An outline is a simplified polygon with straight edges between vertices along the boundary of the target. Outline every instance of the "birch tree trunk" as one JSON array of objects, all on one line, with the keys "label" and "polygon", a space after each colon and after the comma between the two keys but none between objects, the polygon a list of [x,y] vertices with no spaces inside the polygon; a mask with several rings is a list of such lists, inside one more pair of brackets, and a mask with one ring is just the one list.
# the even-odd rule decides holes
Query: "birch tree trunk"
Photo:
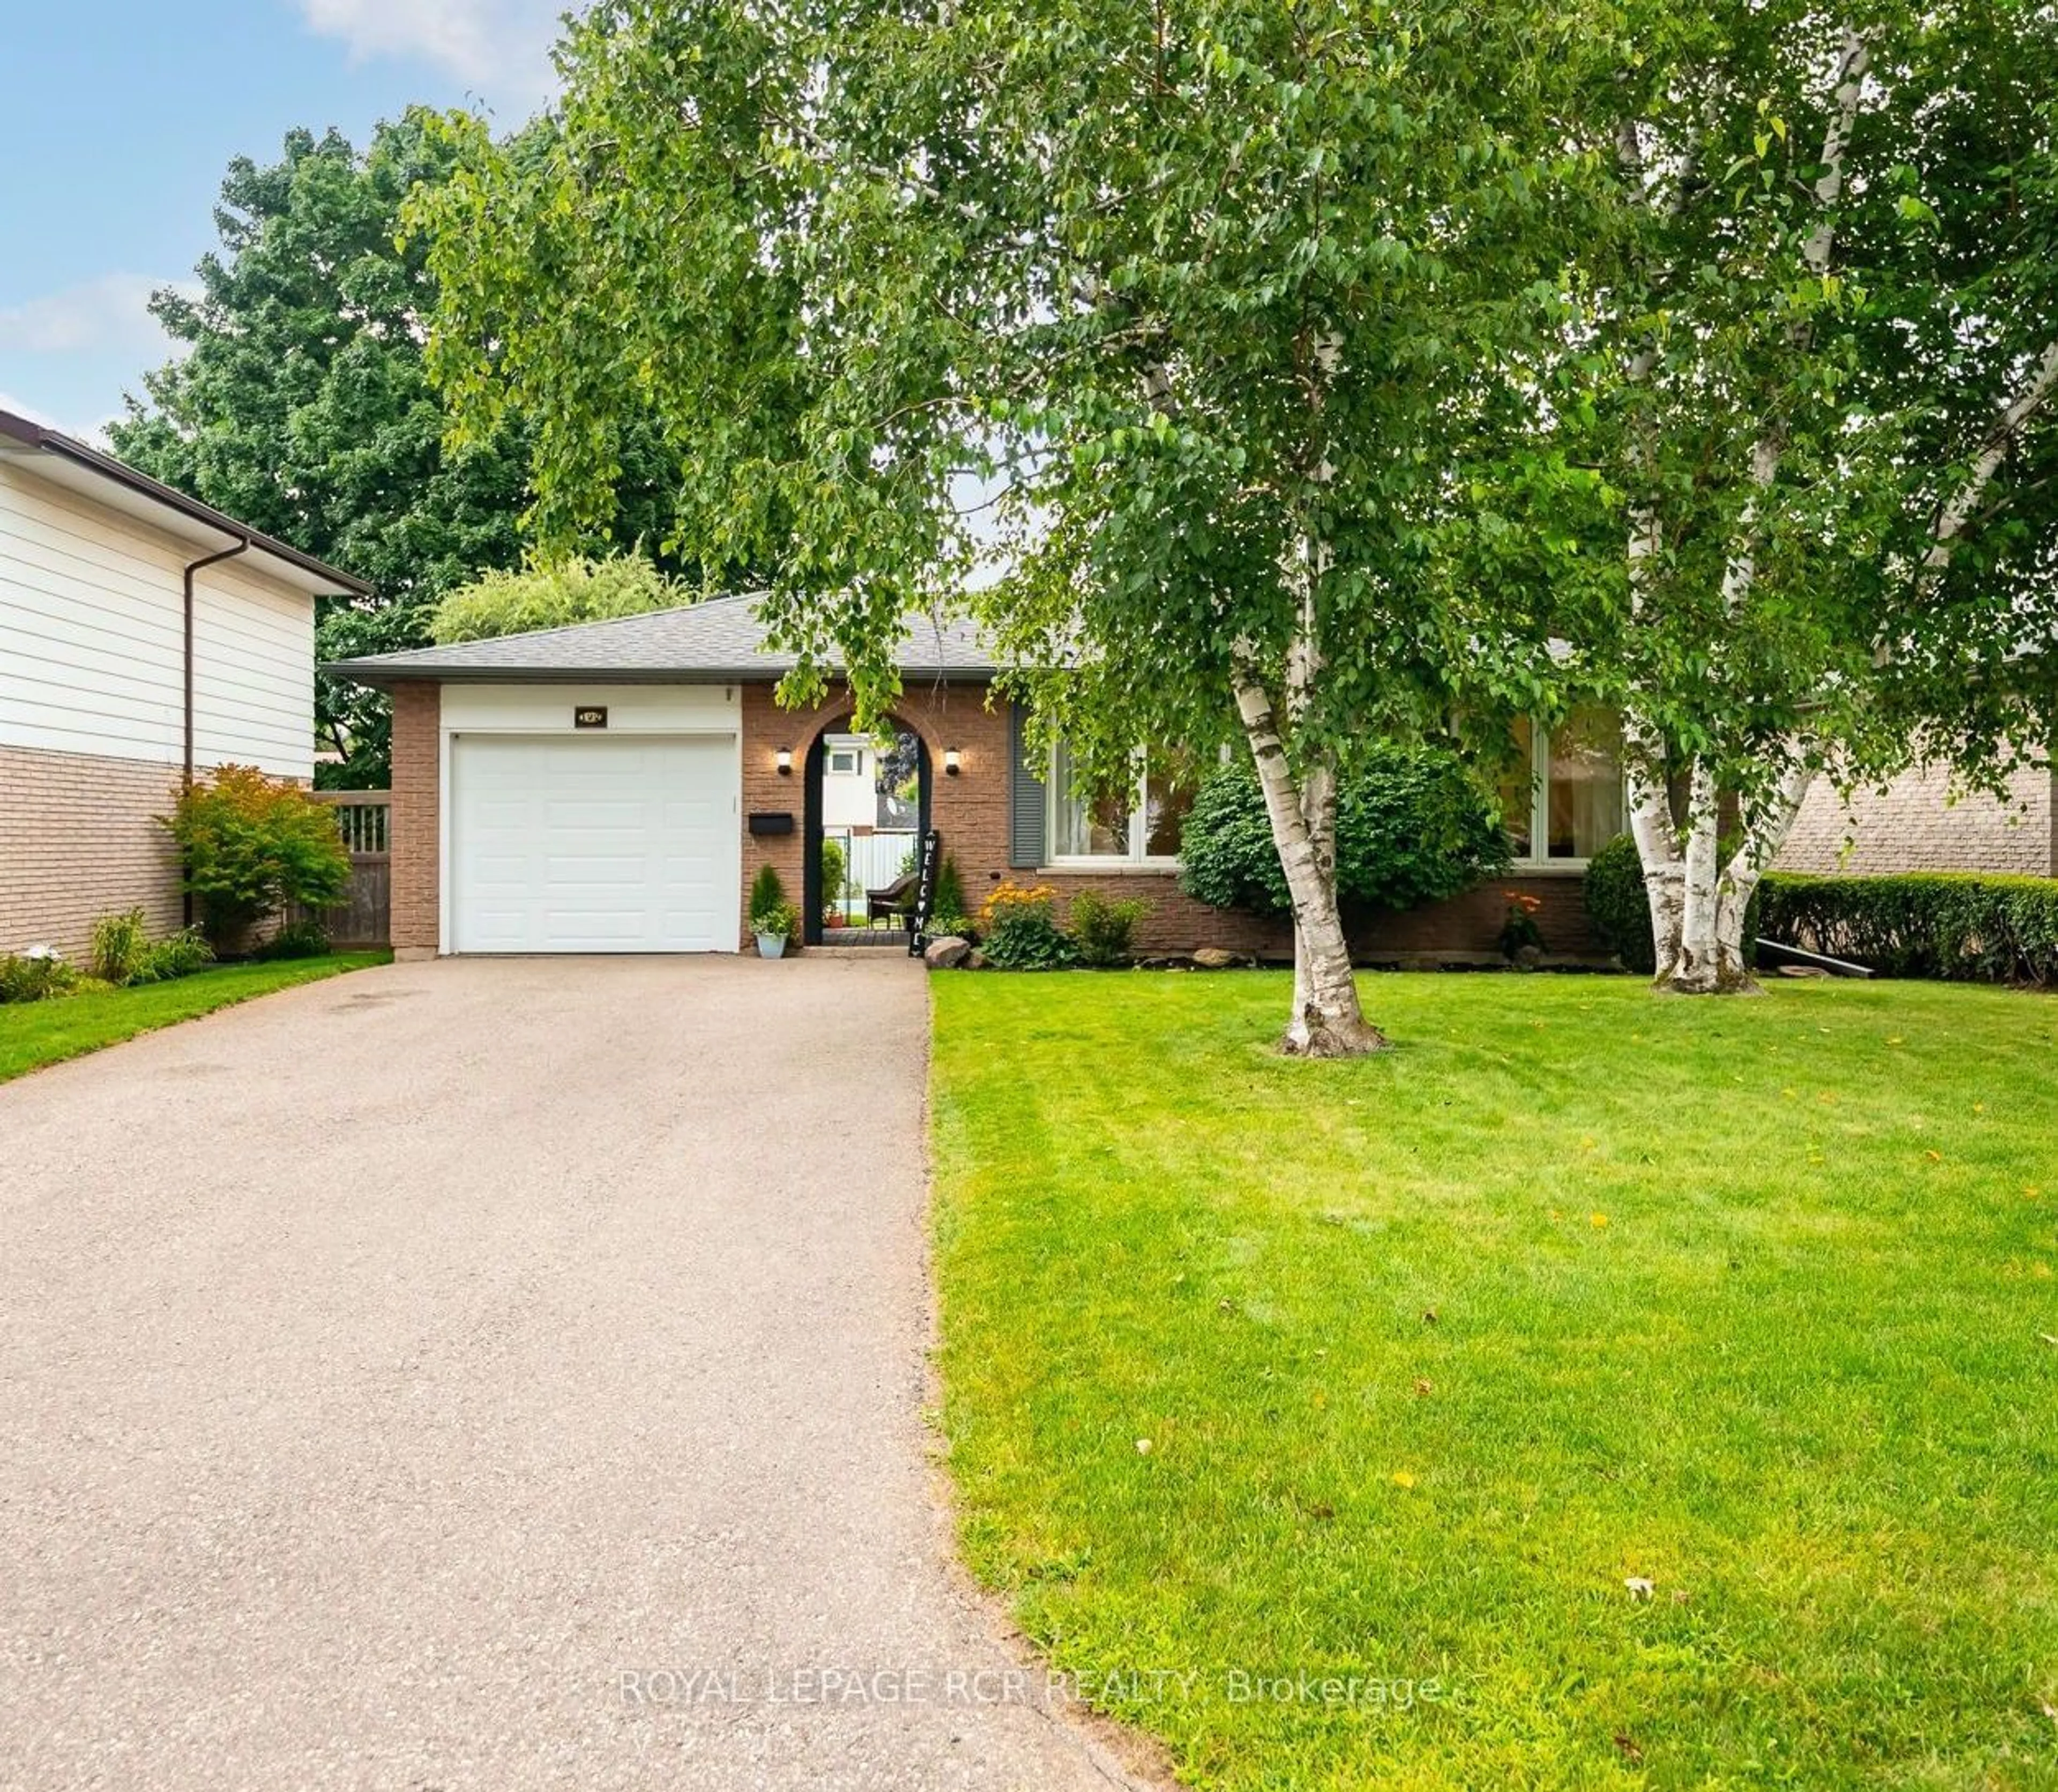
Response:
[{"label": "birch tree trunk", "polygon": [[1232,679],[1238,712],[1251,750],[1289,892],[1296,945],[1293,1010],[1280,1045],[1286,1055],[1321,1058],[1357,1055],[1386,1048],[1387,1039],[1363,1017],[1337,900],[1333,840],[1335,785],[1330,773],[1320,766],[1314,772],[1316,819],[1332,830],[1332,844],[1323,851],[1310,824],[1308,789],[1296,778],[1281,737],[1271,697],[1253,672],[1240,669]]}]

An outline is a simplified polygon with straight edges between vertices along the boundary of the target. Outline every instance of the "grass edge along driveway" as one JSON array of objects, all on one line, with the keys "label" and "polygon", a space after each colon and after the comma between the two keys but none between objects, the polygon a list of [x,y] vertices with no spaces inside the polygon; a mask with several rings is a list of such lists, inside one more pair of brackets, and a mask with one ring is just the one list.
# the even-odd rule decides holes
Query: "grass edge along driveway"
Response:
[{"label": "grass edge along driveway", "polygon": [[936,978],[933,1092],[945,1424],[966,1558],[1095,1703],[1164,1739],[1188,1782],[1206,1787],[2058,1786],[2058,1000],[2012,991],[1914,984],[1780,984],[1762,1001],[1658,999],[1628,979],[1380,976],[1367,1004],[1400,1049],[1349,1064],[1289,1063],[1268,1051],[1287,988],[1277,975]]},{"label": "grass edge along driveway", "polygon": [[389,952],[336,953],[317,958],[219,966],[165,983],[0,1006],[0,1083],[275,991],[391,961]]}]

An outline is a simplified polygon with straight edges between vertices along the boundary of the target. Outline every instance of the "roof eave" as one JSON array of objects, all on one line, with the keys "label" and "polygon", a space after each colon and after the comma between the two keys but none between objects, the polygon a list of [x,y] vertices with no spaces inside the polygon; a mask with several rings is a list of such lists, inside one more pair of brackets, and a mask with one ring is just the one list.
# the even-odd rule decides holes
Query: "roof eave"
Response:
[{"label": "roof eave", "polygon": [[[376,659],[325,662],[317,669],[326,674],[379,689],[393,684],[421,682],[478,684],[720,684],[778,682],[790,668],[764,666],[679,669],[541,666],[519,668],[380,664]],[[999,674],[995,667],[901,667],[903,679],[924,678],[990,684]]]},{"label": "roof eave", "polygon": [[367,598],[374,594],[374,586],[240,522],[224,513],[61,432],[0,408],[0,443],[56,455],[261,553],[282,561],[332,586],[337,594]]}]

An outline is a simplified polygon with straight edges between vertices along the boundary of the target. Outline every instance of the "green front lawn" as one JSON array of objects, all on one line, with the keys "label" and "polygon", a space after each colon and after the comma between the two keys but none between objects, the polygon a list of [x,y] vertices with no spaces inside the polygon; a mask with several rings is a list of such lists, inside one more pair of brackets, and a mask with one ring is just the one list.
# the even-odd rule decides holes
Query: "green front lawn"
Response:
[{"label": "green front lawn", "polygon": [[166,983],[0,1007],[0,1081],[273,991],[389,961],[389,952],[337,953],[320,958],[220,967]]},{"label": "green front lawn", "polygon": [[1367,978],[1367,1006],[1401,1049],[1342,1066],[1281,1061],[1267,1050],[1287,997],[1280,975],[936,977],[934,1095],[946,1425],[968,1560],[1097,1703],[1163,1738],[1192,1784],[1232,1787],[2058,1786],[2058,999],[1975,987],[1788,982],[1758,1001],[1666,1000],[1628,979],[1480,975]]}]

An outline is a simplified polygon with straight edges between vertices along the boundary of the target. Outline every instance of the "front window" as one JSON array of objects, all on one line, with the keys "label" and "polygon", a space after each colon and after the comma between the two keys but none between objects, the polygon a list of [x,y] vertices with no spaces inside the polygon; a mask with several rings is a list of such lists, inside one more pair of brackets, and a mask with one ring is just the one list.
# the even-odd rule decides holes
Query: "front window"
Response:
[{"label": "front window", "polygon": [[1583,864],[1627,827],[1620,719],[1612,710],[1588,707],[1575,709],[1555,728],[1546,730],[1525,719],[1516,725],[1515,759],[1500,787],[1502,813],[1512,856],[1517,864],[1573,865]]},{"label": "front window", "polygon": [[1048,788],[1051,815],[1051,850],[1054,860],[1158,864],[1176,862],[1186,813],[1190,813],[1200,780],[1191,754],[1164,750],[1137,754],[1134,782],[1095,791],[1079,778],[1070,753],[1061,741],[1054,749]]}]

